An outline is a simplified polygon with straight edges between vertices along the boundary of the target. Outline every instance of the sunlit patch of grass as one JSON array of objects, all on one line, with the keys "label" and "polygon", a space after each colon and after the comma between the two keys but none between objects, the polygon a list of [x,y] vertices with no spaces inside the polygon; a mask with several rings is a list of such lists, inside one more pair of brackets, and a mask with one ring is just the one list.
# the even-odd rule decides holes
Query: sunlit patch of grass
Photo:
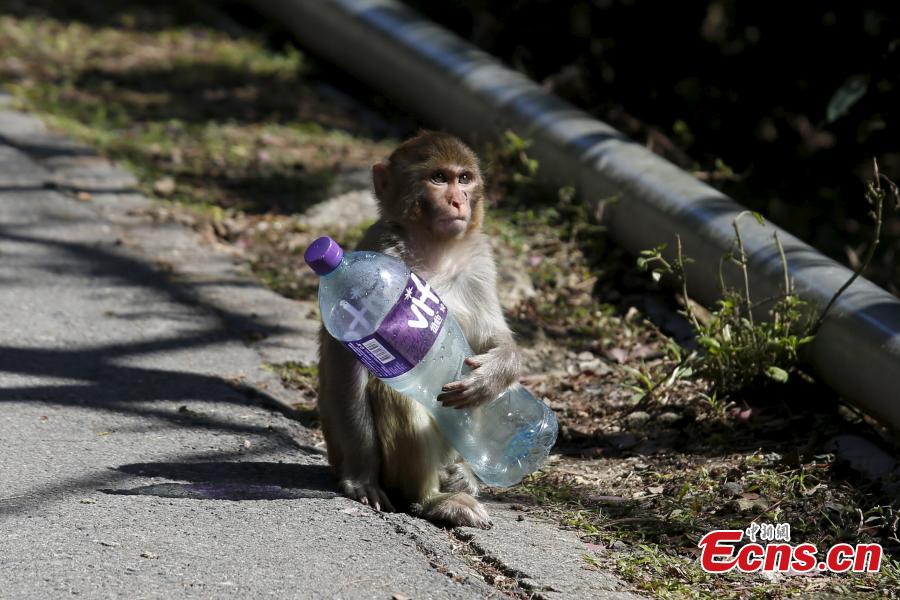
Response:
[{"label": "sunlit patch of grass", "polygon": [[315,386],[311,384],[318,378],[318,364],[307,364],[290,361],[288,362],[268,365],[268,368],[275,372],[281,379],[283,384],[287,387],[295,389],[306,389]]},{"label": "sunlit patch of grass", "polygon": [[217,205],[231,211],[292,213],[324,199],[338,171],[348,166],[367,165],[386,153],[387,145],[348,133],[356,123],[319,96],[310,85],[303,55],[290,45],[276,50],[254,35],[236,37],[205,26],[172,26],[150,31],[125,23],[120,27],[96,26],[76,21],[0,16],[0,76],[21,107],[34,111],[53,127],[124,163],[139,176],[143,193],[184,203]]},{"label": "sunlit patch of grass", "polygon": [[295,410],[294,417],[311,429],[317,437],[321,435],[319,430],[320,426],[318,411],[316,403],[317,392],[318,364],[308,364],[289,361],[284,363],[268,364],[263,366],[273,372],[279,377],[283,386],[298,393],[291,407]]},{"label": "sunlit patch of grass", "polygon": [[[141,193],[161,201],[160,218],[177,220],[245,250],[252,270],[263,283],[284,296],[306,300],[315,296],[315,278],[306,277],[297,239],[297,215],[333,194],[343,171],[367,167],[387,155],[393,142],[373,140],[356,114],[323,97],[311,77],[307,59],[293,46],[273,47],[257,32],[222,31],[189,13],[185,20],[176,4],[116,6],[121,12],[107,18],[87,3],[68,7],[94,16],[85,20],[56,19],[48,16],[0,16],[0,78],[19,106],[38,115],[49,125],[125,166],[137,176]],[[347,238],[361,237],[361,230],[354,228]],[[48,13],[66,12],[55,6]]]},{"label": "sunlit patch of grass", "polygon": [[[592,565],[609,568],[640,591],[662,598],[786,598],[796,594],[827,592],[873,598],[887,590],[897,590],[900,565],[891,555],[885,557],[879,574],[829,574],[813,578],[779,576],[771,579],[740,573],[708,574],[699,567],[696,542],[712,529],[744,529],[755,516],[767,522],[789,522],[794,543],[811,542],[822,550],[839,541],[868,541],[868,532],[858,529],[862,520],[872,524],[869,533],[895,519],[892,510],[877,506],[858,517],[855,507],[860,505],[858,494],[848,486],[833,486],[831,491],[815,494],[825,480],[796,469],[779,468],[773,457],[756,456],[744,462],[748,474],[741,480],[746,497],[767,494],[780,500],[777,514],[762,507],[742,512],[738,502],[721,497],[722,474],[702,469],[670,471],[643,470],[639,483],[629,487],[611,480],[601,496],[596,489],[551,473],[537,474],[505,493],[509,500],[524,503],[523,510],[535,510],[576,531],[586,541],[601,547],[587,562]],[[829,527],[816,518],[822,509],[851,518],[853,527]],[[632,491],[649,488],[659,493],[632,497]],[[738,476],[734,469],[725,479]]]}]

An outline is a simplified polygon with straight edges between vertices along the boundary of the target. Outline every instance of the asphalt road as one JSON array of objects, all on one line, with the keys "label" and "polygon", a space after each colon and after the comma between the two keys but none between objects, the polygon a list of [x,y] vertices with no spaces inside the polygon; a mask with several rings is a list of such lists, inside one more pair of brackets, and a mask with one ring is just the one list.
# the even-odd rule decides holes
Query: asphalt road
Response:
[{"label": "asphalt road", "polygon": [[192,230],[152,218],[153,202],[135,193],[133,177],[69,141],[50,133],[35,118],[0,108],[0,489],[0,598],[211,598],[232,597],[329,598],[475,598],[504,596],[487,571],[499,572],[540,597],[625,597],[615,579],[588,566],[585,546],[571,533],[530,518],[520,522],[512,508],[497,503],[490,507],[497,526],[493,531],[445,530],[403,514],[382,514],[339,496],[322,453],[310,431],[285,408],[292,395],[264,365],[287,360],[314,360],[317,323],[309,318],[310,303],[288,301],[254,283],[231,255],[204,243]]}]

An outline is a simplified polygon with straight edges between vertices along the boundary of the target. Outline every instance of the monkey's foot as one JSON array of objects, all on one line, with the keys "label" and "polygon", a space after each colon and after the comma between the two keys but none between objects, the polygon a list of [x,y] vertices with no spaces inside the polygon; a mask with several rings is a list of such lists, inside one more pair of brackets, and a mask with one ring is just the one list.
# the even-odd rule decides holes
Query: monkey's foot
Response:
[{"label": "monkey's foot", "polygon": [[452,494],[441,494],[429,500],[424,506],[414,505],[413,511],[420,516],[431,521],[456,527],[460,526],[490,529],[494,526],[485,508],[470,494],[461,492]]},{"label": "monkey's foot", "polygon": [[379,511],[384,510],[389,512],[393,512],[394,508],[386,494],[379,485],[371,483],[349,479],[343,479],[338,483],[344,495],[350,498],[372,507]]}]

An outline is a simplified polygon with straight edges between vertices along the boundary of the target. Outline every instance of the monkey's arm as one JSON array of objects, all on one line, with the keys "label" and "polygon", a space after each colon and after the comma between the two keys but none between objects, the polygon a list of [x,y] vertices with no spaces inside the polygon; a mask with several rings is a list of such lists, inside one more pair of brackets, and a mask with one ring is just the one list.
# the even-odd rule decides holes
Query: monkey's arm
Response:
[{"label": "monkey's arm", "polygon": [[437,399],[445,405],[458,408],[469,408],[483,404],[495,398],[518,379],[520,368],[520,356],[512,333],[503,316],[496,290],[496,277],[491,259],[490,268],[474,278],[467,291],[472,300],[470,305],[474,307],[474,331],[468,336],[470,344],[477,354],[464,361],[473,371],[464,379],[446,384]]},{"label": "monkey's arm", "polygon": [[320,337],[319,387],[318,408],[328,450],[329,460],[337,472],[341,491],[349,497],[372,506],[378,510],[385,509],[393,512],[393,507],[379,484],[379,450],[376,430],[371,411],[366,395],[367,371],[351,353],[323,330]]}]

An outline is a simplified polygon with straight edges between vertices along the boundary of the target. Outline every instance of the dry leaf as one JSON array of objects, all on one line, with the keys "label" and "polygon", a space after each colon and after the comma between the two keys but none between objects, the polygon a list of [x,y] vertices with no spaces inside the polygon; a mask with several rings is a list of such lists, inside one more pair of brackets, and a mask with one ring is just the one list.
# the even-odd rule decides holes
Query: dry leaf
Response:
[{"label": "dry leaf", "polygon": [[163,196],[167,196],[172,194],[175,192],[176,186],[175,180],[171,177],[166,176],[156,181],[154,185],[154,191]]}]

